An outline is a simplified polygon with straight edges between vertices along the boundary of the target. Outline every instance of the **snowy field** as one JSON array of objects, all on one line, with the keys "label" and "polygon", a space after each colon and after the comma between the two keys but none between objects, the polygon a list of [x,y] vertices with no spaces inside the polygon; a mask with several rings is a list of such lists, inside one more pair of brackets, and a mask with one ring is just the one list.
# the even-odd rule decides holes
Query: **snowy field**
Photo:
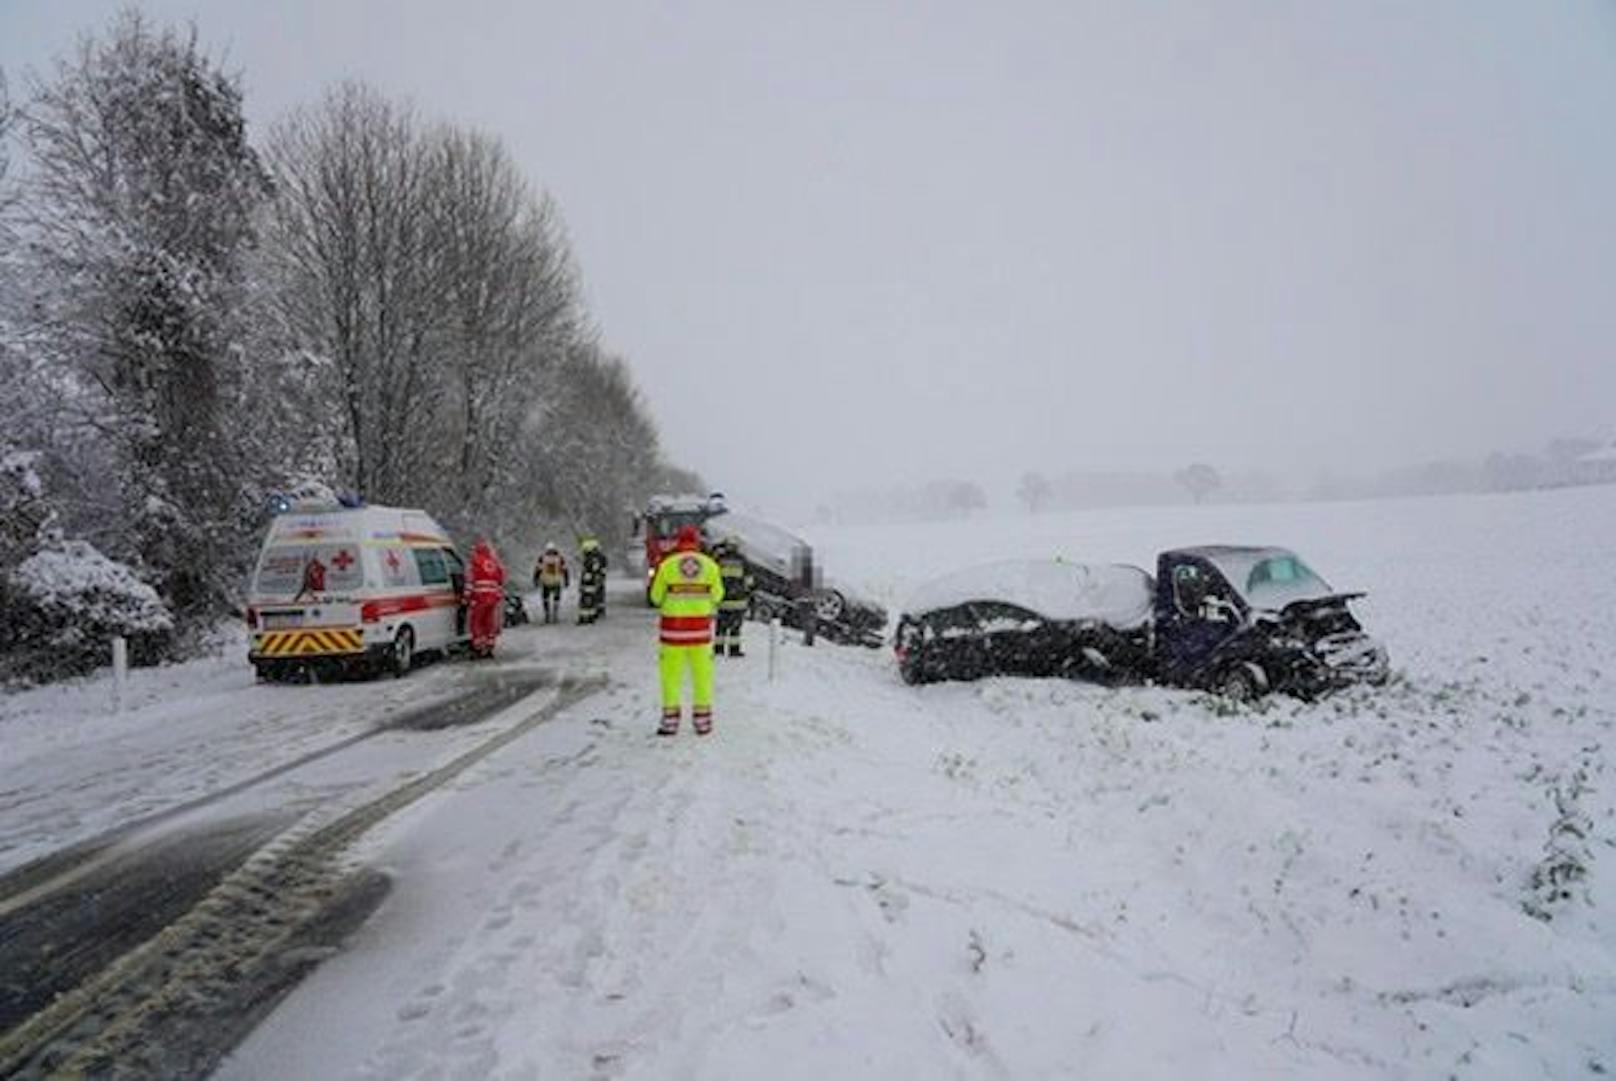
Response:
[{"label": "snowy field", "polygon": [[[610,674],[607,690],[564,712],[427,797],[362,841],[356,856],[394,875],[394,890],[365,928],[289,997],[219,1071],[222,1078],[1591,1077],[1616,1069],[1616,806],[1608,764],[1616,724],[1616,580],[1604,570],[1616,534],[1616,488],[1379,503],[1165,509],[982,519],[948,525],[828,530],[815,537],[831,572],[894,604],[930,574],[1009,555],[1150,563],[1160,547],[1217,540],[1291,545],[1336,587],[1371,593],[1357,611],[1392,652],[1394,685],[1313,705],[1277,700],[1234,711],[1197,692],[1003,679],[905,688],[888,652],[789,644],[771,682],[760,627],[749,624],[749,657],[719,664],[718,733],[655,740],[653,629],[648,612],[619,605],[595,647],[578,647],[589,629],[551,627],[512,639],[511,645]],[[15,746],[34,770],[93,756],[103,740],[136,784],[140,712],[112,722],[83,704],[105,689],[88,684],[12,696],[0,703],[0,788],[13,787]],[[252,688],[236,660],[167,669],[149,675],[151,736],[189,714],[255,698],[250,715],[305,740],[308,727],[256,695],[365,695],[366,688]],[[1524,910],[1539,898],[1530,887],[1556,820],[1591,821],[1579,848],[1587,879],[1537,919]],[[437,694],[454,665],[373,686],[367,702],[332,699],[333,709],[393,709],[401,688]],[[95,816],[92,795],[60,795],[51,806]],[[215,749],[212,769],[241,770],[233,742]],[[45,736],[53,709],[65,720],[60,747]]]}]

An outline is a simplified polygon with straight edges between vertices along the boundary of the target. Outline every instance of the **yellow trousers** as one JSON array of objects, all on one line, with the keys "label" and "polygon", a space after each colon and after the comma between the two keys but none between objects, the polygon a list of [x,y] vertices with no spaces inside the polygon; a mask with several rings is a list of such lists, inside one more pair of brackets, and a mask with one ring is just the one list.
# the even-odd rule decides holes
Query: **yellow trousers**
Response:
[{"label": "yellow trousers", "polygon": [[687,645],[659,644],[659,665],[664,715],[678,715],[681,705],[684,674],[688,667],[693,685],[693,713],[698,716],[711,714],[713,695],[713,648],[711,644]]}]

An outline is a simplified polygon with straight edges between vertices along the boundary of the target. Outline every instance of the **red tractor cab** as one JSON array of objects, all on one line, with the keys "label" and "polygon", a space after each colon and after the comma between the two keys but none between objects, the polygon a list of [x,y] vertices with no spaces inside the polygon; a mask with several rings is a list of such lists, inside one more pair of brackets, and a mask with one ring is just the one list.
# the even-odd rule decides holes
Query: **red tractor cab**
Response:
[{"label": "red tractor cab", "polygon": [[705,496],[695,495],[657,495],[650,498],[644,510],[636,518],[635,531],[643,537],[646,571],[646,586],[648,602],[650,584],[661,561],[674,549],[677,533],[683,526],[692,525],[703,531],[704,547],[708,540],[705,527],[709,520],[728,512],[721,492]]}]

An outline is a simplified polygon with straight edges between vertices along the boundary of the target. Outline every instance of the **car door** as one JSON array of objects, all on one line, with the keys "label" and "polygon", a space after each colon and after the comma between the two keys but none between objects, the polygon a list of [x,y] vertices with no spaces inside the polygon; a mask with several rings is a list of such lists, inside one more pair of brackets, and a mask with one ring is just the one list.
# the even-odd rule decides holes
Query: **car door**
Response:
[{"label": "car door", "polygon": [[454,604],[442,610],[443,624],[442,632],[450,642],[459,642],[468,638],[467,617],[466,607],[460,601],[465,596],[466,578],[465,564],[457,550],[451,547],[445,547],[442,552]]},{"label": "car door", "polygon": [[1216,651],[1240,629],[1240,607],[1234,591],[1216,568],[1201,559],[1184,559],[1168,568],[1170,597],[1165,619],[1158,623],[1158,649],[1163,667],[1169,678],[1186,682],[1206,665]]},{"label": "car door", "polygon": [[989,669],[994,673],[1017,675],[1046,675],[1059,670],[1059,660],[1048,622],[1036,613],[1006,601],[973,602],[972,608],[981,636],[982,649]]},{"label": "car door", "polygon": [[922,616],[925,669],[932,678],[956,680],[973,680],[993,671],[987,654],[981,625],[972,605],[960,604],[927,612]]}]

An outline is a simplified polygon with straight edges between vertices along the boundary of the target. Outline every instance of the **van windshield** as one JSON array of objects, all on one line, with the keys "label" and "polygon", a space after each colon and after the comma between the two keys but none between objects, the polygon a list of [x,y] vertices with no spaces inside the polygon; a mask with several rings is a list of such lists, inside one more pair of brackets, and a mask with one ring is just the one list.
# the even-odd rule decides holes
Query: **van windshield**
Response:
[{"label": "van windshield", "polygon": [[275,545],[261,556],[251,591],[255,596],[298,599],[326,593],[355,591],[364,585],[364,577],[359,549],[353,544]]}]

